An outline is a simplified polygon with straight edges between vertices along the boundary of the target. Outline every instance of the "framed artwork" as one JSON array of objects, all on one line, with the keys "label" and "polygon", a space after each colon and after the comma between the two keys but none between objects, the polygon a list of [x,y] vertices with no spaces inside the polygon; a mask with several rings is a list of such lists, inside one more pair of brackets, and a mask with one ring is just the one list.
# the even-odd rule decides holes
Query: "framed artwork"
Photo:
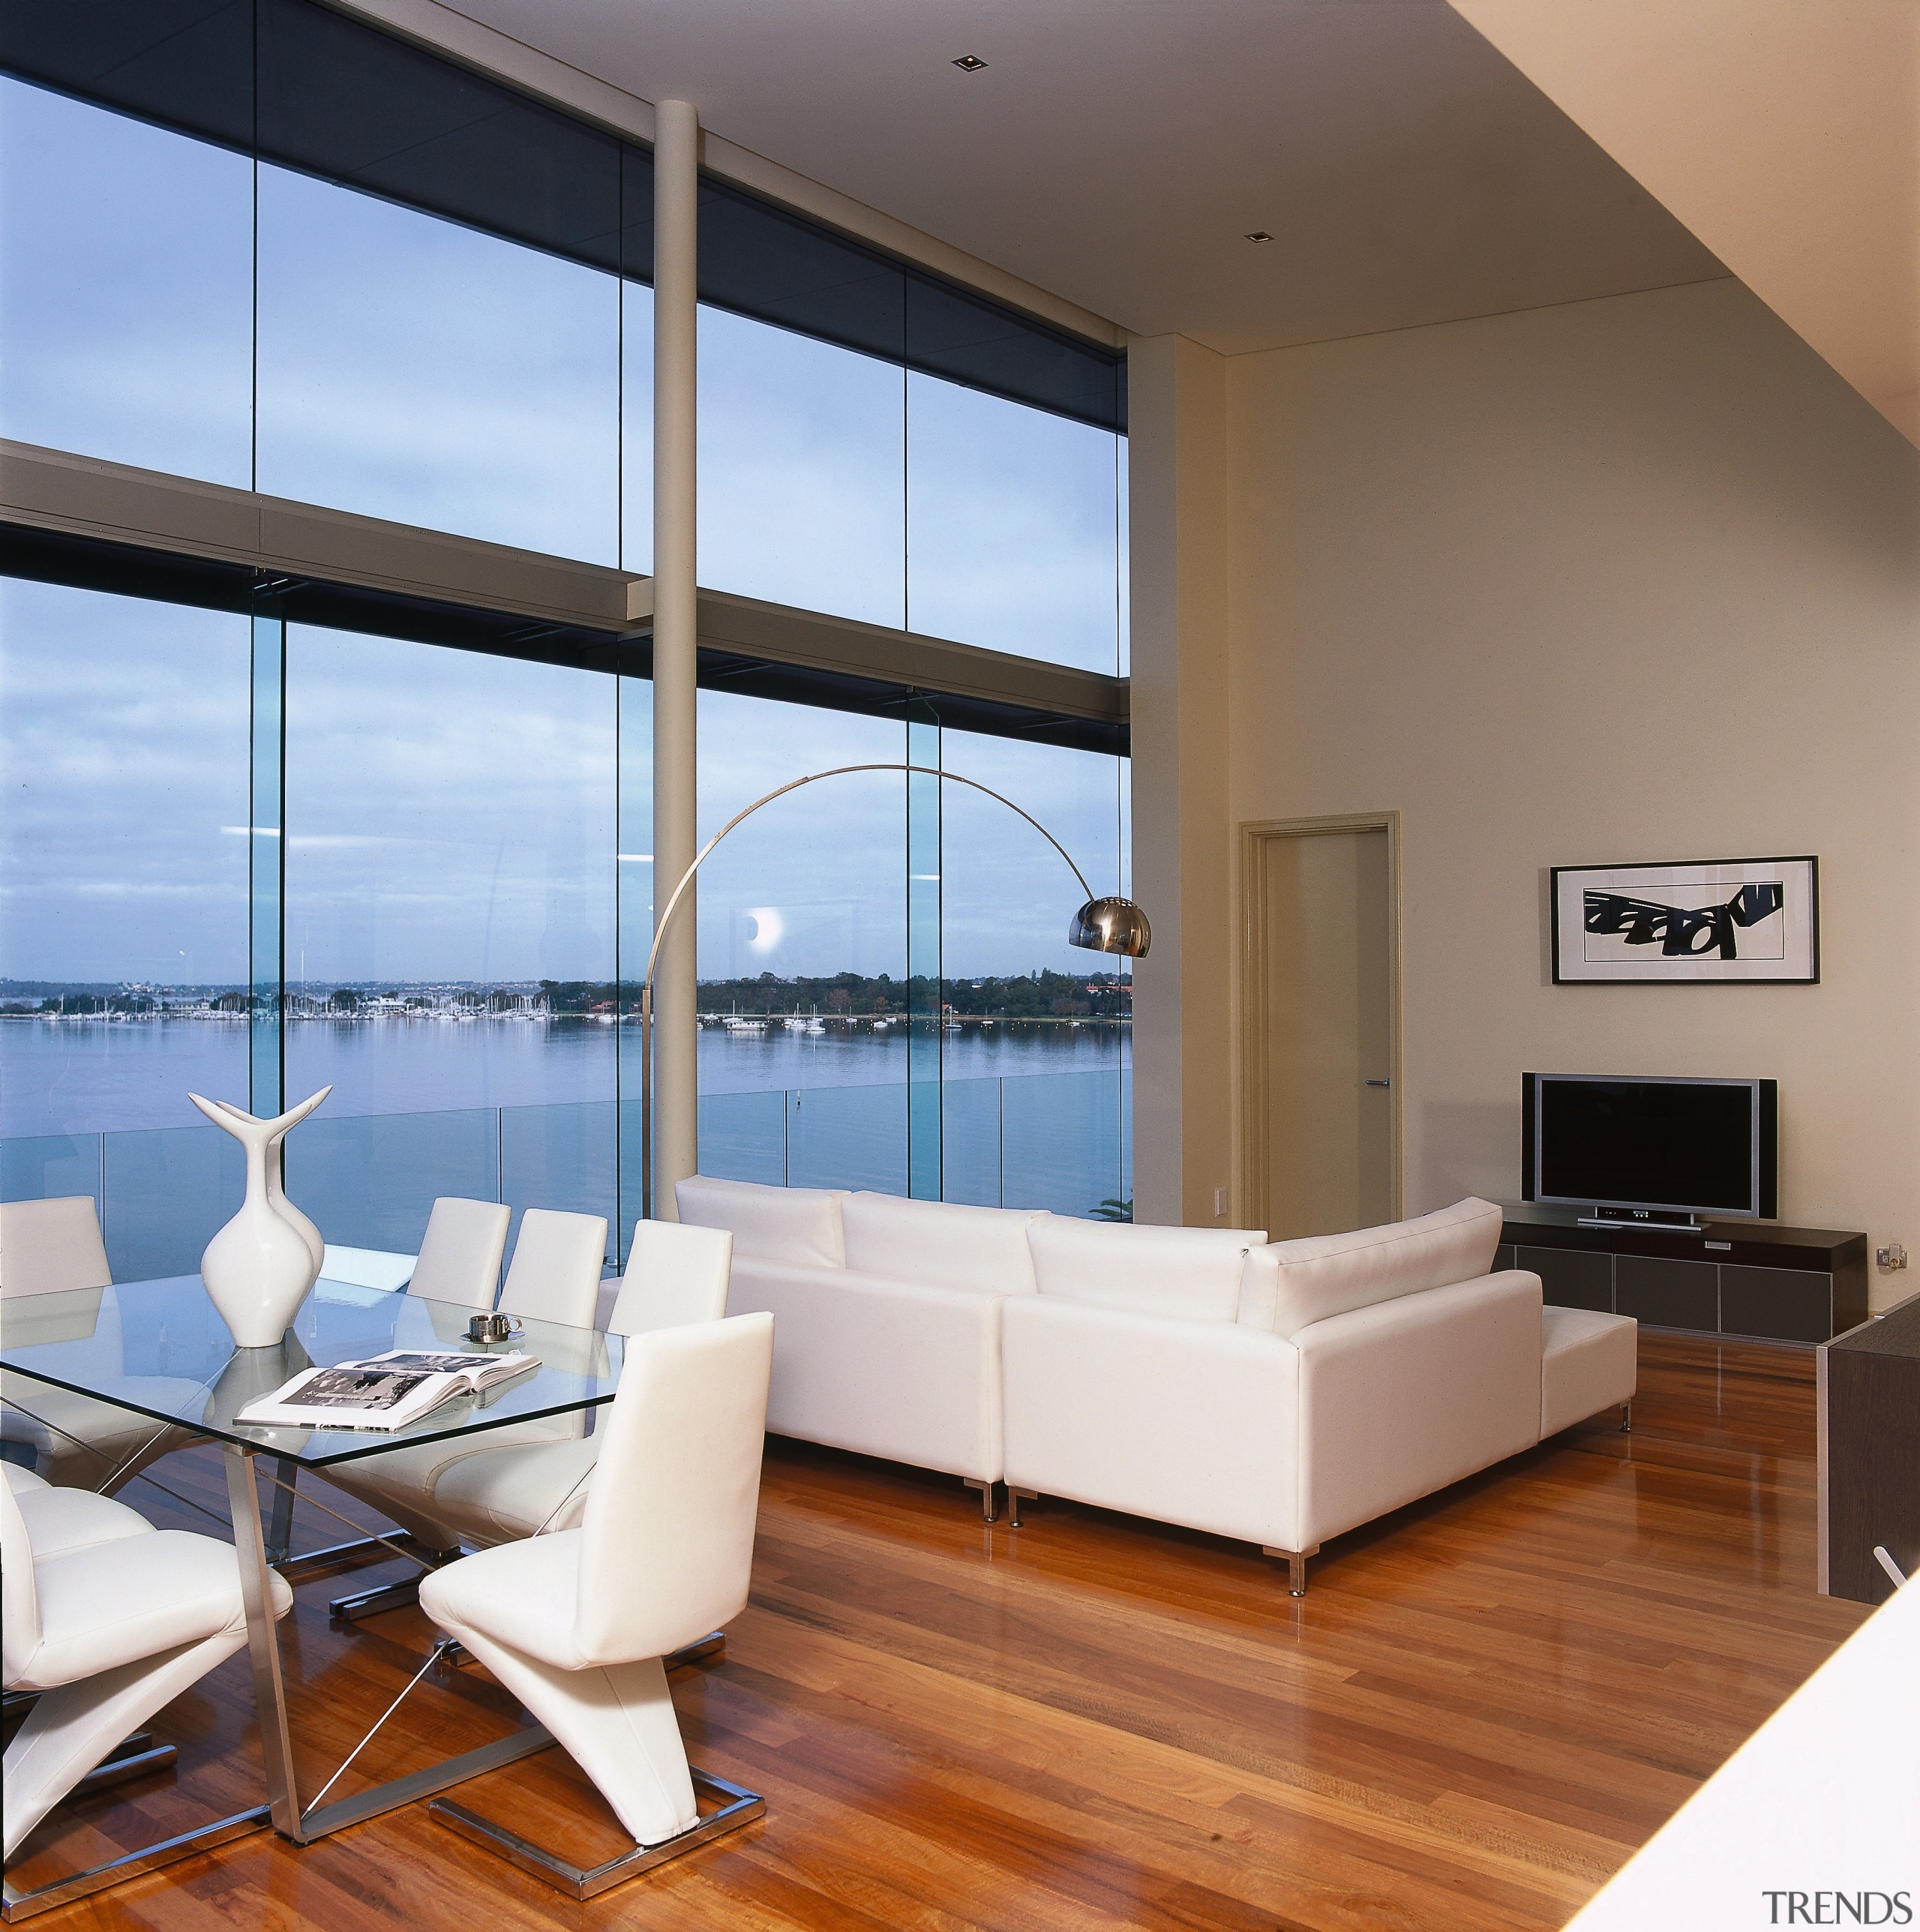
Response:
[{"label": "framed artwork", "polygon": [[1552,868],[1550,892],[1554,983],[1815,983],[1819,979],[1817,859],[1799,856],[1623,866]]}]

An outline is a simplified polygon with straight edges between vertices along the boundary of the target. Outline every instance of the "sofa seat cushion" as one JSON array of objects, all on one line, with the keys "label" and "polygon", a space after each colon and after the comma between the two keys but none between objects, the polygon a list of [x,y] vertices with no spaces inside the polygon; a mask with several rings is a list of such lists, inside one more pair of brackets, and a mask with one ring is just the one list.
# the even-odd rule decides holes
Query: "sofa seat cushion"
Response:
[{"label": "sofa seat cushion", "polygon": [[799,1266],[842,1267],[846,1264],[841,1191],[781,1187],[695,1175],[676,1183],[674,1197],[682,1221],[728,1231],[734,1235],[734,1255]]},{"label": "sofa seat cushion", "polygon": [[1631,1318],[1591,1310],[1549,1306],[1543,1307],[1542,1408],[1540,1433],[1543,1438],[1613,1406],[1630,1401],[1636,1388],[1637,1323]]},{"label": "sofa seat cushion", "polygon": [[1490,1203],[1472,1197],[1445,1209],[1400,1222],[1348,1232],[1288,1240],[1258,1250],[1250,1258],[1238,1319],[1290,1337],[1316,1322],[1401,1297],[1478,1278],[1490,1272],[1502,1228],[1502,1210]]},{"label": "sofa seat cushion", "polygon": [[1096,1222],[1049,1215],[1033,1222],[1027,1231],[1039,1293],[1137,1313],[1232,1324],[1238,1317],[1246,1256],[1265,1242],[1264,1232],[1181,1228]]},{"label": "sofa seat cushion", "polygon": [[1035,1271],[1028,1239],[1028,1226],[1045,1210],[1012,1210],[908,1199],[879,1192],[859,1192],[848,1195],[841,1204],[847,1268],[866,1274],[982,1294],[1034,1294]]}]

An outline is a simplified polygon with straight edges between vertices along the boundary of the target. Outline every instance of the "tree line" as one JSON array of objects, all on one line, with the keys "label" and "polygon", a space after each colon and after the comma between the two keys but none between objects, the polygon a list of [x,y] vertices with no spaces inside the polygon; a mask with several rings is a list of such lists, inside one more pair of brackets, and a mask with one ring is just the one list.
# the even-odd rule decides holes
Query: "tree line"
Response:
[{"label": "tree line", "polygon": [[[824,1017],[862,1017],[933,1012],[938,1005],[956,1016],[1015,1018],[1124,1017],[1130,1013],[1131,983],[1114,974],[1072,974],[1042,969],[1030,975],[939,980],[926,975],[898,979],[844,972],[829,976],[781,978],[772,974],[699,982],[700,1009],[753,1016],[816,1011]],[[551,1012],[566,1013],[627,1010],[637,1004],[637,988],[608,982],[543,980],[539,986]]]}]

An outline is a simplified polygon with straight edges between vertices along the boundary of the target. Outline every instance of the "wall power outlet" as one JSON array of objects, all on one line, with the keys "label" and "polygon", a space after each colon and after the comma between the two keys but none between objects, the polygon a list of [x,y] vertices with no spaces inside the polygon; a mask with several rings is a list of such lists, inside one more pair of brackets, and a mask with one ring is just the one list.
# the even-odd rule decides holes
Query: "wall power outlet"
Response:
[{"label": "wall power outlet", "polygon": [[1876,1250],[1876,1262],[1882,1271],[1895,1271],[1905,1269],[1908,1264],[1907,1253],[1904,1246],[1898,1243],[1893,1243]]}]

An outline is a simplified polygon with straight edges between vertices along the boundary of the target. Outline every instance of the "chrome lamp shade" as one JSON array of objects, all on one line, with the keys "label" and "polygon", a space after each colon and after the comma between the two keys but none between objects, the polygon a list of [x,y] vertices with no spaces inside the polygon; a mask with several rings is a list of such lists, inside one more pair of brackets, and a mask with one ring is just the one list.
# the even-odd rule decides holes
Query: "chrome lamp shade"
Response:
[{"label": "chrome lamp shade", "polygon": [[1142,909],[1133,901],[1122,896],[1104,896],[1088,901],[1074,916],[1068,931],[1069,942],[1076,947],[1133,957],[1145,956],[1150,948],[1151,937],[1150,922]]}]

